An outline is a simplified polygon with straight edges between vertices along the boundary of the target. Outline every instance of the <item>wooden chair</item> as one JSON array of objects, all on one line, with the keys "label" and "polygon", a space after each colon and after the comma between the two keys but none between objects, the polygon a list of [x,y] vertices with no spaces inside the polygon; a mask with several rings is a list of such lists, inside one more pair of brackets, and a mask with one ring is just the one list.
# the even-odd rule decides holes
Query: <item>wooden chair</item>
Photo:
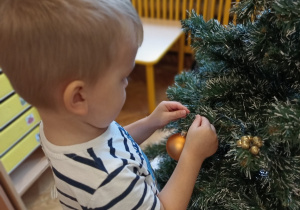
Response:
[{"label": "wooden chair", "polygon": [[7,173],[0,160],[0,209],[3,210],[25,210],[26,208],[23,202],[13,186],[14,186],[11,179]]},{"label": "wooden chair", "polygon": [[132,0],[132,3],[141,18],[144,29],[144,40],[142,45],[138,50],[135,62],[138,64],[145,65],[146,69],[146,76],[149,113],[150,113],[156,108],[154,73],[154,65],[158,63],[165,54],[177,43],[178,59],[178,72],[180,73],[184,67],[184,53],[192,53],[190,46],[191,40],[182,32],[180,20],[187,18],[187,11],[195,10],[198,14],[202,14],[206,20],[214,18],[218,19],[223,24],[227,25],[229,20],[229,12],[231,5],[231,0]]}]

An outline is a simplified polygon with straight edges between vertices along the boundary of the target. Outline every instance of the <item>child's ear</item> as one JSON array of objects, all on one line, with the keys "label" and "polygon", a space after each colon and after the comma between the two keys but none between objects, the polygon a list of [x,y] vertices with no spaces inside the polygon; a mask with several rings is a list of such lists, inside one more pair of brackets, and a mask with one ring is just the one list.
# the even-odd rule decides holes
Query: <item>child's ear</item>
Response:
[{"label": "child's ear", "polygon": [[64,91],[63,98],[64,105],[66,109],[70,112],[74,114],[80,115],[84,115],[87,114],[88,110],[88,105],[86,95],[86,87],[84,82],[79,80],[75,80],[75,81],[70,82],[66,87]]}]

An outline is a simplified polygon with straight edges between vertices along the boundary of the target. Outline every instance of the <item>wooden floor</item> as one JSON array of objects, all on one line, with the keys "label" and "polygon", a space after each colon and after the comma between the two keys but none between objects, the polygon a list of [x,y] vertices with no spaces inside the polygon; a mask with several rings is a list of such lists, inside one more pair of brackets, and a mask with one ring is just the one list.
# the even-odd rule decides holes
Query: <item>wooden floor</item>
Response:
[{"label": "wooden floor", "polygon": [[[129,84],[127,88],[127,100],[121,112],[116,121],[123,126],[142,118],[148,115],[147,96],[146,88],[145,71],[144,66],[137,65],[129,78]],[[29,210],[60,210],[62,209],[57,199],[52,199],[51,192],[56,192],[52,190],[54,186],[53,177],[49,168],[23,196],[25,204]],[[162,61],[155,66],[156,95],[157,103],[167,99],[165,92],[168,86],[172,85],[174,81],[174,77],[177,73],[177,53],[169,53],[164,57]],[[160,131],[156,131],[145,143],[151,143],[160,140],[166,134]],[[188,69],[192,66],[192,59],[190,55],[186,55],[185,60],[185,68]]]}]

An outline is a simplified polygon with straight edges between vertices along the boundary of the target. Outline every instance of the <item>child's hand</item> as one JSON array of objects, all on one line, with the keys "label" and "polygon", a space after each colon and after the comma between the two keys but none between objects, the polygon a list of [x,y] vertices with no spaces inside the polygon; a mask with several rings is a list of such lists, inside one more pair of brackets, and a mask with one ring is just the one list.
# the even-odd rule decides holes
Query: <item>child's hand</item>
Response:
[{"label": "child's hand", "polygon": [[158,128],[161,128],[168,124],[170,122],[174,120],[176,120],[180,118],[186,117],[187,114],[191,112],[184,106],[181,103],[173,101],[163,101],[158,105],[154,111],[150,114],[148,118],[150,123]]},{"label": "child's hand", "polygon": [[162,205],[166,209],[186,209],[187,207],[193,191],[195,183],[197,180],[198,174],[204,160],[216,152],[218,146],[218,142],[217,137],[214,126],[210,124],[207,118],[196,115],[195,119],[188,131],[185,144],[179,160],[173,173],[164,187],[158,195]]},{"label": "child's hand", "polygon": [[199,115],[196,115],[194,122],[193,122],[188,131],[184,148],[184,150],[186,149],[188,154],[189,154],[193,156],[197,159],[203,160],[212,155],[215,153],[218,147],[218,142],[216,132],[214,127],[208,120],[208,119]]}]

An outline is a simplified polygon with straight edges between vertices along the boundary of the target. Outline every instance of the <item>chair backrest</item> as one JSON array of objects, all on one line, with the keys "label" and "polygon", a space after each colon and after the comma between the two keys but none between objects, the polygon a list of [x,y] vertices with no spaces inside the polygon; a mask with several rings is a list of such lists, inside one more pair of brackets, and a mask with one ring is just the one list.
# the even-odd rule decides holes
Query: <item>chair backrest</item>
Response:
[{"label": "chair backrest", "polygon": [[[153,18],[163,19],[178,20],[182,20],[187,18],[187,11],[195,10],[197,14],[202,14],[205,20],[213,19],[217,19],[221,24],[226,25],[229,23],[230,13],[230,8],[234,2],[239,2],[239,0],[178,0],[131,0],[133,5],[137,11],[140,17]],[[191,41],[189,37],[185,43],[184,51],[188,53],[192,53],[192,49],[190,47]]]},{"label": "chair backrest", "polygon": [[158,18],[162,19],[166,19],[179,20],[187,18],[187,11],[195,10],[197,14],[203,15],[204,19],[207,20],[214,18],[218,20],[221,24],[227,25],[229,21],[229,12],[232,4],[232,0],[132,0],[132,4],[138,12],[141,17]]}]

